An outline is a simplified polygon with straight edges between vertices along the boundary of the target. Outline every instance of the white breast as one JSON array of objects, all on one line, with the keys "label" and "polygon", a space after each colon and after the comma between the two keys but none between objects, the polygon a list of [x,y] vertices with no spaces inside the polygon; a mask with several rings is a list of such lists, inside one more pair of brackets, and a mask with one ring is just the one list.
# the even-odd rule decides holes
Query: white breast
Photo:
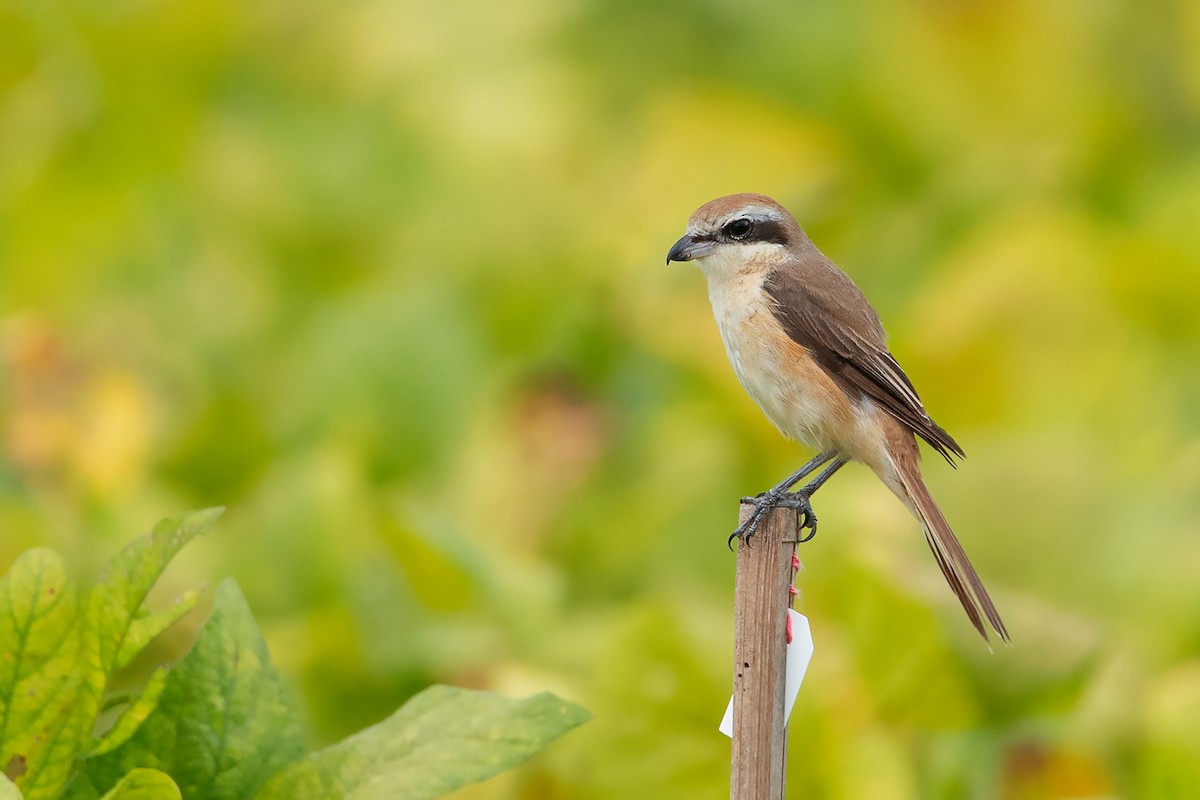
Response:
[{"label": "white breast", "polygon": [[779,340],[783,332],[771,311],[760,276],[737,276],[709,282],[710,297],[717,325],[735,373],[747,391],[767,416],[783,434],[818,449],[836,448],[826,424],[835,411],[825,388],[797,373],[799,366],[787,357],[795,348],[783,349]]},{"label": "white breast", "polygon": [[822,452],[833,452],[874,465],[885,462],[876,417],[880,412],[876,405],[865,398],[853,403],[804,348],[789,338],[774,315],[770,299],[763,288],[761,275],[715,275],[709,274],[709,294],[718,327],[732,365],[739,380],[766,415],[783,434]]}]

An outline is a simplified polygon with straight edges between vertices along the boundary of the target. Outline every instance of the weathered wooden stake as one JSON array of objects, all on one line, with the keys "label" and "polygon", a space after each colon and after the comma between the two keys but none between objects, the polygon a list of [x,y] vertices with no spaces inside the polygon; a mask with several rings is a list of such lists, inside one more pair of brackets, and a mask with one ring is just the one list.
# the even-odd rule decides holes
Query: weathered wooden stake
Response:
[{"label": "weathered wooden stake", "polygon": [[[778,508],[768,511],[748,544],[740,540],[737,550],[735,602],[733,721],[731,800],[783,800],[785,788],[786,725],[784,716],[786,624],[792,578],[792,558],[799,536],[799,518],[797,510]],[[740,519],[745,520],[754,509],[752,504],[741,504]]]}]

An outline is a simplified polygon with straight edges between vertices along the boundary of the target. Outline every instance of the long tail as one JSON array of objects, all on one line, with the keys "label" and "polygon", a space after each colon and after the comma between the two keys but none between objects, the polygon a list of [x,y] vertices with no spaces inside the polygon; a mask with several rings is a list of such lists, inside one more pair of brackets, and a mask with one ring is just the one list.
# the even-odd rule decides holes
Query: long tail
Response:
[{"label": "long tail", "polygon": [[977,630],[987,640],[988,634],[983,621],[985,617],[1003,641],[1010,642],[1010,637],[994,604],[957,538],[924,483],[916,458],[900,458],[892,460],[906,496],[901,497],[921,523],[928,543],[945,578]]}]

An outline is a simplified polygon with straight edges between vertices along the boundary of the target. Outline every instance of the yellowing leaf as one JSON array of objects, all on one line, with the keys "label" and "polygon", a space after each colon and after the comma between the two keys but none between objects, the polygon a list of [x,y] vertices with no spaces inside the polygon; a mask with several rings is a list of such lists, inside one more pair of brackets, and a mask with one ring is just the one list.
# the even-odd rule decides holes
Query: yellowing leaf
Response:
[{"label": "yellowing leaf", "polygon": [[[211,508],[160,521],[150,534],[134,541],[112,560],[91,593],[88,609],[88,627],[98,638],[100,662],[106,673],[136,655],[124,645],[134,627],[134,620],[151,588],[179,550],[196,536],[210,529],[224,509]],[[134,631],[135,637],[145,637],[144,645],[153,637],[147,635],[156,623],[145,623],[150,627]]]},{"label": "yellowing leaf", "polygon": [[137,617],[130,624],[115,661],[114,669],[123,668],[156,637],[184,616],[194,608],[199,598],[199,591],[192,590],[185,593],[170,604],[158,611]]},{"label": "yellowing leaf", "polygon": [[[27,800],[57,798],[72,777],[80,754],[90,746],[106,683],[112,670],[182,613],[176,608],[138,617],[144,598],[170,560],[187,541],[210,527],[220,510],[208,510],[161,522],[150,535],[132,543],[110,563],[108,570],[83,600],[67,576],[60,557],[48,550],[33,550],[20,557],[0,584],[0,764],[19,760],[24,770],[13,778]],[[125,724],[131,727],[153,699],[153,685]]]},{"label": "yellowing leaf", "polygon": [[28,800],[56,797],[69,778],[81,742],[90,733],[105,679],[95,660],[88,657],[87,646],[79,622],[79,603],[75,587],[66,574],[61,559],[50,550],[38,549],[23,554],[0,584],[0,763],[7,764],[19,758],[25,770],[15,780]]},{"label": "yellowing leaf", "polygon": [[164,669],[156,670],[138,696],[119,717],[116,723],[97,744],[89,755],[91,757],[98,756],[112,751],[129,740],[156,707],[166,684],[168,672]]}]

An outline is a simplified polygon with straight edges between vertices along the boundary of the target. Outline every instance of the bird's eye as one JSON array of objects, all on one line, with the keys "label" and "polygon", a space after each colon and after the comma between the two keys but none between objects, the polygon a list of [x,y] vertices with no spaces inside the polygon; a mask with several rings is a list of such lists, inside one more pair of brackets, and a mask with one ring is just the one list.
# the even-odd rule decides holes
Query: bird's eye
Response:
[{"label": "bird's eye", "polygon": [[743,218],[739,218],[730,222],[724,227],[723,232],[730,238],[736,240],[741,240],[746,238],[751,232],[753,228],[753,224],[749,219]]}]

